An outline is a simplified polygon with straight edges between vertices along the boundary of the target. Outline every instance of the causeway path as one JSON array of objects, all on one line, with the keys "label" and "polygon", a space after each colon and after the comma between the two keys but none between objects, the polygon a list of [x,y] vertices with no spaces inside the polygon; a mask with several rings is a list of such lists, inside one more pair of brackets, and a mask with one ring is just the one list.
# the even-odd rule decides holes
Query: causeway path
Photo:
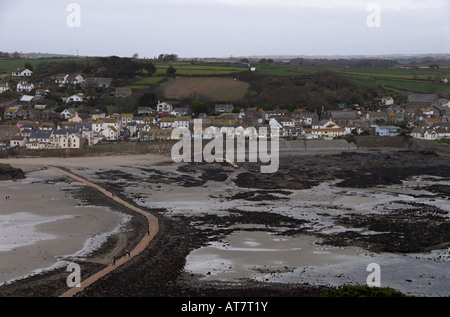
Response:
[{"label": "causeway path", "polygon": [[142,252],[149,244],[159,231],[158,219],[151,214],[139,208],[132,205],[111,193],[100,186],[74,174],[57,167],[50,166],[50,168],[75,180],[90,186],[96,189],[108,197],[128,208],[143,215],[148,219],[149,227],[149,232],[130,253],[130,256],[124,256],[117,260],[113,266],[112,264],[81,282],[80,287],[73,287],[64,293],[59,297],[71,297],[82,291],[87,287],[125,263]]}]

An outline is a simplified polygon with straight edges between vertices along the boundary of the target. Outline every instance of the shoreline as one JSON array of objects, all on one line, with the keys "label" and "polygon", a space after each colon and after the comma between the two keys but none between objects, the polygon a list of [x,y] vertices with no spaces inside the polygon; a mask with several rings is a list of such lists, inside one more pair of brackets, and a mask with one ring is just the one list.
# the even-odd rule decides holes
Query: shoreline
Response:
[{"label": "shoreline", "polygon": [[[326,239],[326,245],[341,245],[344,252],[351,244],[363,250],[368,247],[365,241],[376,236],[360,234],[361,230],[340,228],[332,224],[342,216],[348,217],[346,226],[356,226],[358,218],[351,218],[352,213],[346,209],[354,203],[370,212],[375,205],[378,195],[372,203],[371,192],[382,194],[381,203],[387,205],[403,197],[409,200],[428,201],[441,204],[447,196],[444,191],[440,200],[425,190],[414,189],[417,180],[412,179],[404,184],[408,187],[395,189],[396,177],[407,179],[409,174],[403,174],[408,164],[417,163],[414,171],[408,173],[422,175],[421,161],[435,168],[443,160],[424,154],[417,154],[418,162],[411,162],[409,152],[387,151],[372,153],[353,151],[357,153],[301,156],[301,169],[311,169],[306,175],[308,182],[302,181],[303,187],[298,189],[298,183],[290,182],[283,175],[303,177],[299,172],[291,172],[290,158],[282,164],[281,174],[263,180],[251,172],[260,167],[242,163],[237,170],[226,164],[173,164],[167,156],[134,156],[88,161],[80,159],[63,161],[73,173],[92,180],[132,204],[158,215],[161,229],[155,240],[141,255],[94,284],[77,296],[237,296],[277,294],[274,296],[320,296],[324,291],[336,287],[326,279],[319,285],[297,283],[293,285],[278,283],[272,277],[283,276],[294,281],[292,273],[299,274],[288,265],[288,272],[278,269],[279,264],[256,267],[253,271],[272,276],[270,282],[242,276],[239,281],[220,281],[200,270],[186,270],[190,255],[214,254],[217,250],[225,261],[228,256],[220,244],[216,251],[205,249],[214,242],[229,243],[233,233],[244,235],[237,240],[247,242],[244,252],[268,252],[257,245],[262,242],[269,249],[274,248],[273,242],[261,240],[258,231],[276,234],[278,241],[294,241],[313,228],[309,235],[314,234]],[[379,192],[375,184],[367,183],[363,162],[397,166],[398,171],[376,181],[383,184],[384,192]],[[31,279],[10,288],[5,294],[14,295],[23,289],[43,282],[38,279]],[[342,177],[347,166],[360,166],[346,179],[336,179],[334,173]],[[294,210],[304,210],[307,214],[311,208],[325,208],[304,218]],[[383,264],[389,266],[396,261],[398,255],[394,251],[392,258],[386,257]],[[326,181],[334,180],[333,190],[325,195]],[[311,255],[310,261],[316,261],[326,249],[321,249]],[[367,220],[374,221],[384,220],[382,211],[379,216],[373,215]],[[90,192],[91,203],[98,204],[99,196]],[[52,279],[51,275],[62,276],[64,272],[55,272],[43,279]],[[118,242],[110,241],[100,254]],[[434,282],[437,277],[430,273],[426,280]],[[441,180],[442,190],[446,190],[446,181]],[[320,226],[314,225],[315,217],[320,219]],[[426,264],[426,255],[418,264]],[[237,262],[232,262],[233,269],[238,268]],[[311,206],[300,204],[305,199]],[[94,270],[94,263],[85,264]],[[391,245],[388,240],[380,246]],[[22,164],[33,163],[29,159]],[[346,281],[339,277],[336,282]],[[429,184],[438,184],[431,179]],[[360,273],[365,275],[365,266]],[[385,183],[395,184],[386,187]],[[422,213],[427,217],[428,210]],[[402,284],[408,288],[408,282]],[[303,248],[308,251],[306,243]],[[359,188],[360,184],[367,187]],[[419,203],[416,208],[422,208]]]}]

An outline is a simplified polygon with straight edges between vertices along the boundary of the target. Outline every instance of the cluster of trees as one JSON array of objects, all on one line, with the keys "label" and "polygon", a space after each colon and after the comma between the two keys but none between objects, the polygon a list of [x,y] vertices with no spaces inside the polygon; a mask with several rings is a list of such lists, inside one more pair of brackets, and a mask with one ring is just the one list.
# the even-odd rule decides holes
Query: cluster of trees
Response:
[{"label": "cluster of trees", "polygon": [[86,67],[86,63],[74,61],[66,61],[62,62],[57,62],[59,63],[51,62],[42,62],[37,65],[35,71],[36,75],[43,78],[57,74],[64,73],[68,73],[68,74],[84,72],[84,68]]},{"label": "cluster of trees", "polygon": [[399,62],[393,60],[371,59],[311,59],[297,58],[290,61],[291,64],[299,64],[305,66],[318,66],[341,67],[369,68],[390,68],[395,66],[399,64]]},{"label": "cluster of trees", "polygon": [[274,60],[270,58],[266,59],[267,58],[263,58],[261,59],[260,59],[258,63],[261,64],[269,64],[269,65],[274,63]]},{"label": "cluster of trees", "polygon": [[16,51],[10,54],[11,53],[5,52],[1,52],[0,50],[0,58],[9,59],[21,59],[22,57],[21,53],[20,53]]},{"label": "cluster of trees", "polygon": [[37,65],[36,72],[39,76],[45,77],[61,73],[67,73],[71,74],[76,73],[82,73],[90,76],[107,77],[125,79],[131,78],[137,75],[142,75],[145,70],[151,77],[156,71],[156,67],[153,63],[146,61],[136,61],[130,58],[122,58],[115,56],[109,57],[101,57],[93,60],[75,61],[68,61],[55,63],[51,62],[42,62]]},{"label": "cluster of trees", "polygon": [[158,58],[158,60],[163,61],[165,61],[174,62],[178,60],[178,55],[174,54],[160,54]]},{"label": "cluster of trees", "polygon": [[264,105],[264,108],[269,109],[276,107],[283,107],[290,110],[301,106],[313,111],[321,111],[322,105],[326,110],[337,109],[339,103],[346,103],[349,105],[358,104],[363,105],[368,101],[378,97],[381,89],[380,87],[372,86],[367,86],[361,87],[356,83],[347,77],[338,73],[330,71],[324,71],[309,75],[298,75],[282,77],[275,77],[262,75],[258,75],[248,72],[244,72],[236,76],[240,80],[250,82],[250,91],[255,92],[246,96],[241,103],[251,106],[259,106]]},{"label": "cluster of trees", "polygon": [[136,61],[130,58],[122,58],[115,56],[109,57],[102,57],[98,59],[97,65],[100,68],[99,75],[103,77],[122,78],[130,78],[137,75],[139,73],[141,74],[144,69],[151,75],[156,72],[156,67],[152,63],[148,62],[142,62]]}]

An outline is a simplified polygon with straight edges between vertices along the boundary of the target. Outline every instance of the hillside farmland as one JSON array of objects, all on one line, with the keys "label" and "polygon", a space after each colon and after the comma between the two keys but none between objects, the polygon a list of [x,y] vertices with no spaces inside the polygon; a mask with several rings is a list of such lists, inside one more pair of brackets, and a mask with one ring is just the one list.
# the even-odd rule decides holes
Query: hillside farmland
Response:
[{"label": "hillside farmland", "polygon": [[204,78],[186,77],[184,78],[177,78],[170,81],[161,87],[160,89],[166,98],[178,100],[188,98],[205,98],[213,101],[234,102],[241,100],[247,94],[249,87],[248,83],[230,78]]}]

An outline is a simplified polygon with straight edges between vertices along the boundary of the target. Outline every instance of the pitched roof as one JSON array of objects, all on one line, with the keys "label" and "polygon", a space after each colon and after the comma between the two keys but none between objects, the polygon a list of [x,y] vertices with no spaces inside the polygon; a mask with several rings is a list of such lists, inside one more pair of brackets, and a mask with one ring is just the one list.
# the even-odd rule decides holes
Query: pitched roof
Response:
[{"label": "pitched roof", "polygon": [[66,109],[62,112],[67,112],[72,115],[75,115],[76,113],[77,112],[73,109],[69,108],[70,109]]},{"label": "pitched roof", "polygon": [[65,128],[61,129],[54,131],[54,134],[57,135],[74,134],[79,133],[79,131],[78,129],[70,128]]},{"label": "pitched roof", "polygon": [[117,118],[106,118],[105,120],[104,118],[104,123],[110,123],[117,124],[119,123],[119,119]]},{"label": "pitched roof", "polygon": [[85,83],[89,84],[90,83],[92,83],[98,85],[103,85],[108,84],[108,85],[112,83],[113,78],[103,78],[99,77],[93,78],[95,77],[90,77],[85,80]]},{"label": "pitched roof", "polygon": [[179,117],[174,120],[176,121],[190,121],[190,117],[185,116],[183,117]]},{"label": "pitched roof", "polygon": [[175,120],[175,118],[171,117],[165,117],[160,120],[162,122],[174,122]]},{"label": "pitched roof", "polygon": [[49,139],[53,132],[52,130],[45,130],[35,129],[34,131],[33,129],[30,135],[30,138],[33,139]]},{"label": "pitched roof", "polygon": [[77,126],[80,130],[84,131],[88,130],[86,131],[92,130],[92,124],[88,123],[78,123]]}]

